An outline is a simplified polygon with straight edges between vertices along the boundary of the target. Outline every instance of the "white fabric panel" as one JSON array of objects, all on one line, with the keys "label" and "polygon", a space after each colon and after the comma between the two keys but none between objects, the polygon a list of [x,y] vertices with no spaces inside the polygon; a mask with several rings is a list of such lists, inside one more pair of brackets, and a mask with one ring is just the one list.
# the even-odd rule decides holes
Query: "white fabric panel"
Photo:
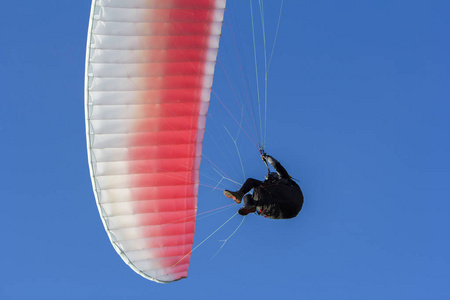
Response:
[{"label": "white fabric panel", "polygon": [[[98,105],[110,105],[125,104],[156,103],[154,104],[161,103],[162,100],[159,91],[138,91],[133,91],[90,91],[88,99],[90,104],[95,103]],[[194,94],[199,94],[202,102],[208,102],[210,97],[211,89],[209,88],[189,88],[187,89],[178,89],[177,92],[184,92]],[[170,101],[179,103],[188,102],[188,100],[177,98],[174,96],[165,102],[170,102]]]},{"label": "white fabric panel", "polygon": [[[140,130],[139,128],[135,128],[133,120],[127,119],[117,119],[109,120],[111,119],[95,120],[91,119],[90,124],[93,132],[97,134],[129,133],[142,131],[143,132],[164,131],[177,130],[181,130],[186,129],[188,125],[189,117],[183,116],[175,116],[173,117],[168,117],[163,119],[157,118],[149,119],[146,126]],[[202,125],[204,122],[205,116],[200,116],[202,124],[194,124],[197,125]],[[173,118],[177,120],[169,120]],[[199,129],[205,129],[203,127]],[[167,125],[164,123],[167,122]]]},{"label": "white fabric panel", "polygon": [[[167,23],[169,22],[155,24],[157,29],[149,27],[147,23],[137,23],[139,22],[131,23],[127,23],[123,24],[118,22],[108,21],[109,22],[102,21],[98,21],[96,25],[94,33],[100,35],[109,35],[128,36],[135,35],[136,31],[140,34],[144,36],[149,36],[161,34],[161,31],[166,32],[174,31],[178,27],[180,27],[181,23]],[[198,34],[203,34],[205,33],[220,36],[221,30],[222,22],[214,22],[207,26],[206,26],[201,23],[194,24],[194,26],[197,25],[196,28]],[[184,34],[181,30],[179,34]],[[211,28],[207,27],[211,26]]]},{"label": "white fabric panel", "polygon": [[[201,2],[193,0],[176,1],[172,0],[163,0],[165,1],[157,0],[129,0],[125,1],[121,0],[98,0],[100,6],[106,7],[111,6],[111,7],[132,8],[140,7],[143,8],[170,8],[174,6],[174,2],[176,3],[180,3],[179,7],[188,8],[206,8],[212,6],[218,9],[225,9],[226,0],[205,1]],[[206,1],[207,5],[204,4]]]},{"label": "white fabric panel", "polygon": [[[215,62],[208,62],[204,64],[200,70],[196,69],[190,62],[186,62],[180,63],[171,63],[147,63],[145,64],[141,63],[137,66],[134,64],[116,64],[108,63],[110,64],[93,63],[91,64],[92,72],[98,77],[129,77],[131,74],[136,77],[145,77],[171,75],[173,76],[180,75],[181,71],[176,69],[178,68],[184,70],[183,74],[189,73],[193,75],[199,74],[199,72],[203,72],[208,75],[214,75],[214,70]],[[188,72],[184,71],[189,68],[192,68]],[[167,73],[168,68],[172,72]]]},{"label": "white fabric panel", "polygon": [[[176,49],[171,49],[167,50],[159,49],[132,50],[100,49],[96,49],[96,51],[89,53],[91,63],[145,63],[157,61],[162,62],[168,60],[167,57],[180,52],[182,50]],[[195,61],[195,57],[197,57],[198,49],[183,49],[183,55],[181,55],[176,59],[170,58],[170,61],[174,62],[179,61]],[[219,49],[202,49],[205,61],[215,61]]]},{"label": "white fabric panel", "polygon": [[168,89],[191,88],[205,88],[210,89],[212,86],[213,76],[205,75],[203,81],[200,81],[198,75],[189,75],[184,78],[181,76],[171,76],[171,81],[167,83],[162,77],[154,77],[154,80],[150,81],[146,78],[93,78],[90,84],[90,91],[142,91],[156,89]]},{"label": "white fabric panel", "polygon": [[[177,20],[173,20],[173,16],[171,14],[171,10],[166,8],[155,8],[157,9],[149,8],[150,9],[142,8],[133,9],[127,8],[127,9],[112,7],[102,7],[98,10],[98,14],[93,18],[104,21],[127,22],[131,23],[136,22],[159,22],[182,21],[186,22],[201,21],[196,15],[190,13],[190,10],[183,13],[180,9],[181,14]],[[223,20],[224,9],[215,9],[208,22],[222,22]],[[205,14],[207,9],[203,9]],[[200,12],[202,9],[198,9]]]},{"label": "white fabric panel", "polygon": [[193,152],[197,153],[201,153],[202,143],[197,143],[194,145],[169,145],[149,146],[145,146],[134,148],[129,147],[127,148],[116,148],[94,149],[90,152],[91,159],[97,163],[111,161],[111,162],[118,161],[123,161],[129,158],[129,153],[134,151],[143,153],[142,157],[146,158],[146,153],[156,151],[163,154],[167,154],[167,157],[176,158],[181,158],[188,157],[187,153],[191,152],[193,151],[185,151],[186,148],[190,147],[199,149]]}]

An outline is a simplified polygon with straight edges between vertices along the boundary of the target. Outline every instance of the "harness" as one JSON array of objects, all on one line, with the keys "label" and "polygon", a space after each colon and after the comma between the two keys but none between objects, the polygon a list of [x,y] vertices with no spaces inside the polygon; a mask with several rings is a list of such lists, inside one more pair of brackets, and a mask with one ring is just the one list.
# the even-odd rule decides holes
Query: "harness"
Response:
[{"label": "harness", "polygon": [[261,210],[263,209],[257,209],[255,212],[258,214],[256,215],[262,216],[266,218],[268,218],[268,217],[265,213],[265,211],[268,209]]}]

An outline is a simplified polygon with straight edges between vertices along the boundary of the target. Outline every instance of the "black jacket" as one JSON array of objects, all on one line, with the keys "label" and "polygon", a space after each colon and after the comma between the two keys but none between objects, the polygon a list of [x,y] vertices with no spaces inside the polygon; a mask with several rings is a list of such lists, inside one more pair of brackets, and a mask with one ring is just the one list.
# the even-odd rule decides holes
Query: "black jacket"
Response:
[{"label": "black jacket", "polygon": [[275,219],[285,219],[294,218],[300,211],[302,207],[304,198],[301,190],[297,183],[292,180],[290,176],[277,160],[267,155],[267,160],[277,172],[267,176],[265,181],[260,186],[253,189],[253,199],[255,200],[257,211],[262,215],[268,218]]}]

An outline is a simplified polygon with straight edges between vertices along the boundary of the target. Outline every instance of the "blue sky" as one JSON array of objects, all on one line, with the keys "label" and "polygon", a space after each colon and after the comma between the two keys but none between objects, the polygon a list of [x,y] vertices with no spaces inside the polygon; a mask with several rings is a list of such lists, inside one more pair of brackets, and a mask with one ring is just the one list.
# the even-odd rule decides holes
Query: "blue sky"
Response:
[{"label": "blue sky", "polygon": [[[87,160],[84,123],[84,65],[90,1],[53,1],[6,1],[0,12],[0,108],[1,166],[0,195],[3,215],[0,222],[2,233],[0,295],[2,299],[227,299],[409,299],[447,299],[450,292],[449,188],[450,168],[449,112],[450,46],[448,37],[450,1],[285,1],[275,49],[268,76],[267,152],[277,158],[300,183],[305,195],[305,206],[295,220],[274,221],[250,215],[216,256],[222,240],[227,238],[242,221],[238,215],[192,254],[189,278],[172,284],[163,285],[145,280],[128,268],[112,248],[99,217],[90,181]],[[224,128],[237,140],[244,163],[245,175],[260,178],[267,172],[256,151],[212,95],[203,152],[233,179],[242,182],[244,178],[234,145]],[[227,12],[249,73],[254,71],[248,3],[229,0]],[[238,205],[197,221],[196,246],[232,216]],[[240,74],[232,55],[234,48],[225,22],[219,56],[234,84],[239,85]],[[220,191],[201,186],[199,194],[199,213],[229,204]],[[213,89],[232,110],[233,95],[223,70],[217,65]],[[265,22],[269,50],[275,37],[279,1],[265,4]],[[201,181],[207,185],[215,185],[221,179],[205,160],[202,164]],[[262,48],[260,36],[257,41],[260,65]],[[248,83],[251,89],[257,84],[251,75]]]}]

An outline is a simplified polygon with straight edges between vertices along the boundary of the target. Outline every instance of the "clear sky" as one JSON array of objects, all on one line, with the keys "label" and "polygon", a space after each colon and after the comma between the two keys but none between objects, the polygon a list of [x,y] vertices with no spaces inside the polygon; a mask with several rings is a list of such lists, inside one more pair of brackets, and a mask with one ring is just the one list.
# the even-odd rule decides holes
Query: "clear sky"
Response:
[{"label": "clear sky", "polygon": [[[224,241],[238,226],[243,218],[236,216],[192,254],[189,278],[165,285],[145,280],[124,264],[109,242],[98,213],[89,177],[84,126],[84,74],[86,41],[91,1],[51,1],[4,1],[0,13],[0,197],[2,205],[0,299],[397,299],[449,299],[450,295],[450,195],[450,126],[449,1],[284,1],[277,40],[268,75],[268,101],[266,151],[278,159],[299,182],[305,195],[305,204],[299,216],[292,220],[269,220],[253,215],[247,216],[239,229],[215,256]],[[246,176],[261,178],[267,173],[256,148],[248,144],[246,135],[238,131],[216,97],[212,95],[204,146],[204,154],[234,180],[242,182],[244,178],[231,135],[238,141]],[[229,0],[219,58],[227,73],[218,62],[213,90],[231,109],[234,97],[226,76],[234,84],[242,83],[234,54],[233,35],[240,50],[243,70],[248,73],[248,85],[255,99],[253,48],[248,1]],[[196,246],[234,214],[238,205],[197,221]],[[216,190],[201,185],[198,206],[199,214],[230,204],[219,188],[234,187],[220,185]],[[271,49],[278,19],[279,0],[264,4],[268,53]],[[202,160],[201,183],[214,186],[222,179],[209,163]],[[262,69],[261,22],[255,18],[260,78]]]}]

